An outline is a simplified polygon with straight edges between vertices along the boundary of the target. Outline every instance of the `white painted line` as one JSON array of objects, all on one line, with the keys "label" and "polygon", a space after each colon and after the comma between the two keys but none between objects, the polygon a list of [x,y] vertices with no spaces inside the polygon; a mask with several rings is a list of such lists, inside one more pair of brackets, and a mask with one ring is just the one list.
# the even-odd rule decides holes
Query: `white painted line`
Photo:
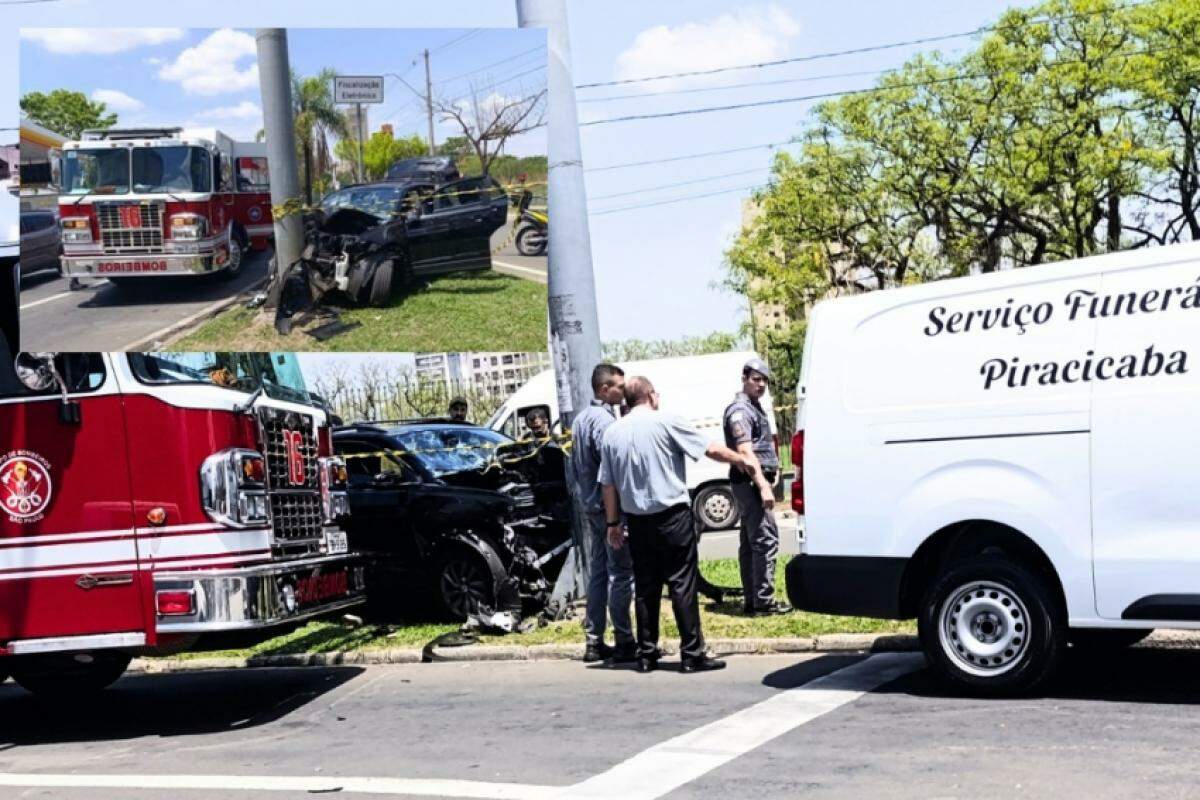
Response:
[{"label": "white painted line", "polygon": [[919,668],[923,662],[919,654],[881,654],[869,658],[793,689],[779,693],[766,700],[702,727],[650,748],[605,772],[572,787],[564,798],[620,798],[624,800],[650,800],[661,797],[775,738],[858,699],[865,693]]},{"label": "white painted line", "polygon": [[186,790],[282,792],[330,792],[502,800],[540,800],[545,797],[578,800],[618,797],[622,800],[656,800],[779,736],[854,701],[866,693],[919,668],[923,662],[919,654],[885,654],[873,656],[793,689],[781,692],[764,701],[648,749],[597,776],[569,787],[456,780],[388,778],[383,777],[170,775],[0,773],[0,786],[47,788],[146,790]]},{"label": "white painted line", "polygon": [[564,787],[557,787],[450,780],[322,776],[317,777],[266,776],[170,775],[85,775],[0,773],[0,786],[51,788],[146,790],[185,790],[330,793],[334,792],[405,796],[421,796],[467,798],[485,798],[497,800],[536,800],[563,797]]},{"label": "white painted line", "polygon": [[530,274],[543,279],[547,277],[547,271],[538,270],[520,265],[517,265],[495,259],[493,259],[493,265],[499,265],[508,269],[514,270]]},{"label": "white painted line", "polygon": [[73,293],[69,291],[63,292],[21,305],[19,308],[21,311],[39,306],[53,301],[59,299],[71,296]]}]

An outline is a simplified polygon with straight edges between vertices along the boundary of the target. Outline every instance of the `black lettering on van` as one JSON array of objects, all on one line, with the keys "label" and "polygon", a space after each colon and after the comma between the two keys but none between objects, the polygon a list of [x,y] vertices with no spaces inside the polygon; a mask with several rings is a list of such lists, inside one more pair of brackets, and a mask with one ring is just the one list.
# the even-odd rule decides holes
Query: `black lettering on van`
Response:
[{"label": "black lettering on van", "polygon": [[946,310],[943,306],[934,307],[930,312],[929,317],[931,324],[924,329],[926,335],[932,337],[937,335],[944,329],[944,324],[940,318],[940,315],[945,314]]}]

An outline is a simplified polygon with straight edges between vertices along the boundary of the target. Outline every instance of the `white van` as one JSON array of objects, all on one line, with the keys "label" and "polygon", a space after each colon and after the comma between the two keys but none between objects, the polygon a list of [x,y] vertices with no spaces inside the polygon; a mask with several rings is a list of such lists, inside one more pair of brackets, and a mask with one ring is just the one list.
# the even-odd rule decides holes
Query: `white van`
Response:
[{"label": "white van", "polygon": [[[714,440],[723,442],[722,421],[725,408],[741,389],[741,374],[744,363],[758,355],[747,351],[618,363],[628,376],[643,375],[650,379],[661,396],[661,408],[681,415]],[[728,480],[728,467],[708,459],[687,463],[687,481],[696,514],[707,530],[729,529],[737,524],[739,513]],[[546,407],[553,425],[558,426],[557,396],[554,370],[546,370],[533,377],[504,403],[487,423],[488,427],[519,439],[529,434],[523,416],[534,407]],[[761,400],[769,419],[773,420],[770,392]]]},{"label": "white van", "polygon": [[1050,673],[1066,647],[1132,644],[1157,627],[1200,628],[1200,242],[1110,255],[863,295],[819,304],[810,318],[798,395],[802,403],[793,444],[793,463],[804,465],[793,487],[794,507],[806,517],[803,551],[787,567],[788,596],[797,608],[830,613],[918,619],[922,646],[934,668],[960,684],[997,693],[1031,689]]}]

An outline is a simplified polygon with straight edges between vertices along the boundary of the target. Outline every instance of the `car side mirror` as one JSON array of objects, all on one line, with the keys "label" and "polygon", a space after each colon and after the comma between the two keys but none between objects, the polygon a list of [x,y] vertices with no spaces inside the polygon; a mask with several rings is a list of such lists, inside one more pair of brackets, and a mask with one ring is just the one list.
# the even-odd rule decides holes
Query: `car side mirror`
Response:
[{"label": "car side mirror", "polygon": [[36,393],[45,392],[57,386],[61,395],[61,403],[59,409],[59,421],[65,424],[79,424],[81,420],[81,407],[79,403],[70,399],[68,386],[57,369],[54,353],[48,352],[27,352],[18,354],[13,366],[19,381],[29,390]]}]

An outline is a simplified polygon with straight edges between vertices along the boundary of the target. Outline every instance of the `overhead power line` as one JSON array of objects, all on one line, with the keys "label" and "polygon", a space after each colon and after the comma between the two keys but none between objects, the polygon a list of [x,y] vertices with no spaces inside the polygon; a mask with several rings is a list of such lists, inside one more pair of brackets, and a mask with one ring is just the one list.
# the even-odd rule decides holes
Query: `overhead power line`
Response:
[{"label": "overhead power line", "polygon": [[430,48],[429,53],[442,51],[458,44],[481,33],[483,29],[472,29],[457,37],[440,45]]},{"label": "overhead power line", "polygon": [[605,195],[589,197],[589,201],[597,201],[629,196],[645,194],[675,188],[745,175],[749,173],[759,172],[770,169],[769,165],[745,170],[740,170],[723,174],[687,180],[678,182],[647,187]]},{"label": "overhead power line", "polygon": [[744,152],[763,149],[770,149],[793,143],[790,141],[780,142],[703,152],[664,158],[622,163],[597,167],[586,168],[585,171],[596,172],[621,169],[633,167],[654,165],[679,161]]},{"label": "overhead power line", "polygon": [[546,49],[546,45],[543,44],[538,46],[506,58],[491,63],[472,70],[467,71],[451,77],[435,81],[438,85],[454,82],[468,76],[476,74],[506,63],[517,60],[534,53]]},{"label": "overhead power line", "polygon": [[1014,29],[1020,29],[1044,22],[1065,21],[1154,3],[1159,0],[1141,0],[1109,9],[1103,9],[1068,15],[1051,15],[1031,19],[1019,24],[982,26],[971,30],[954,33],[929,36],[850,49],[812,54],[802,56],[709,69],[688,71],[576,85],[575,89],[589,89],[610,86],[637,84],[659,80],[704,76],[749,69],[761,69],[795,63],[800,63],[932,43],[979,35],[983,33]]},{"label": "overhead power line", "polygon": [[736,192],[748,191],[761,188],[766,184],[753,184],[755,185],[741,186],[699,194],[687,195],[660,201],[630,205],[590,212],[588,216],[597,216],[626,211],[673,204]]},{"label": "overhead power line", "polygon": [[697,88],[617,95],[579,99],[576,103],[598,103],[602,102],[704,93],[798,83],[855,77],[876,76],[891,71],[888,69],[862,71],[839,73],[764,81],[754,81]]},{"label": "overhead power line", "polygon": [[[873,94],[904,88],[918,88],[969,80],[992,78],[1007,74],[1020,74],[1016,71],[1009,70],[992,73],[972,73],[948,76],[946,78],[898,83],[888,86],[878,86],[740,103],[653,113],[629,115],[579,123],[580,127],[653,119],[687,116],[820,100],[846,96]],[[1114,53],[1093,59],[1072,59],[1048,63],[1040,66],[1049,68],[1107,60],[1113,58],[1129,58],[1178,49],[1172,46],[1132,52]]]}]

